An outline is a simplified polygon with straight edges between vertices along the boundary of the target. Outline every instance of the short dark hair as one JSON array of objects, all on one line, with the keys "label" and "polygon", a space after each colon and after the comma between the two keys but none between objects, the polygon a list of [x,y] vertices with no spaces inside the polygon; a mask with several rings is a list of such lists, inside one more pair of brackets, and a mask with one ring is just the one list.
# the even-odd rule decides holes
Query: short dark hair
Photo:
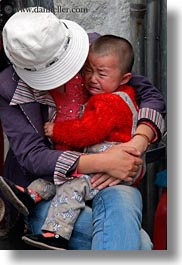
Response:
[{"label": "short dark hair", "polygon": [[118,36],[112,35],[104,35],[100,37],[90,46],[90,52],[96,53],[100,55],[106,55],[113,54],[117,56],[118,56],[121,68],[125,73],[130,72],[131,72],[133,66],[134,60],[134,53],[133,48],[130,42],[126,39]]}]

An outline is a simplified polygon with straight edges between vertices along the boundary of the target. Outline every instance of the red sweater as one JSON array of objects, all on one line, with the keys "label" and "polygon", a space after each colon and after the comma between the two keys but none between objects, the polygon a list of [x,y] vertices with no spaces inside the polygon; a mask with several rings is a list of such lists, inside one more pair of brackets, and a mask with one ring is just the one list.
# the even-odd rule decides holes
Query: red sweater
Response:
[{"label": "red sweater", "polygon": [[[82,117],[75,119],[67,120],[63,122],[55,122],[53,133],[53,139],[56,143],[60,143],[70,150],[71,149],[76,149],[91,145],[105,141],[126,142],[131,139],[131,135],[133,123],[133,114],[128,104],[118,95],[109,93],[110,94],[102,94],[91,96],[86,105],[86,107]],[[120,87],[117,91],[122,91],[128,94],[137,110],[137,105],[135,101],[135,97],[133,88],[125,85]]]}]

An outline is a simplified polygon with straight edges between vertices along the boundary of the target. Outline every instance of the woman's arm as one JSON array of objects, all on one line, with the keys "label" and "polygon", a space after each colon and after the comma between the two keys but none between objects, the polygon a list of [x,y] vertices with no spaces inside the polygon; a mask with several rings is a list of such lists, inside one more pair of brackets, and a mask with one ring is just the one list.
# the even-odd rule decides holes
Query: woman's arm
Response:
[{"label": "woman's arm", "polygon": [[84,174],[97,173],[105,173],[112,178],[115,178],[121,180],[127,179],[129,177],[133,177],[135,176],[139,166],[143,164],[142,158],[141,160],[140,155],[142,154],[133,147],[125,146],[121,144],[118,145],[114,145],[108,150],[104,152],[98,154],[94,154],[84,155],[79,158],[78,167],[78,172],[86,173]]},{"label": "woman's arm", "polygon": [[[136,171],[136,165],[142,164],[142,160],[139,157],[140,153],[132,147],[123,147],[118,144],[118,147],[110,150],[102,154],[84,155],[80,157],[80,154],[74,156],[74,153],[68,151],[62,152],[55,150],[51,150],[45,144],[43,136],[36,132],[32,126],[28,121],[18,106],[14,107],[10,106],[1,97],[0,116],[4,130],[9,139],[10,145],[17,159],[21,166],[36,177],[39,176],[49,175],[53,176],[54,172],[60,170],[59,175],[63,177],[68,173],[72,166],[78,164],[78,171],[85,174],[90,173],[104,172],[109,175],[123,180],[129,176],[134,176]],[[73,162],[69,164],[69,158]],[[63,167],[65,168],[65,172],[63,171]],[[68,168],[66,168],[68,162]]]},{"label": "woman's arm", "polygon": [[11,100],[16,90],[19,78],[14,72],[13,68],[10,66],[0,73],[0,118],[2,123],[3,129],[9,140],[10,147],[13,152],[13,157],[11,152],[10,156],[7,156],[7,164],[5,161],[5,170],[8,175],[8,161],[12,160],[11,165],[15,160],[16,167],[11,178],[16,174],[17,169],[21,172],[22,177],[26,179],[24,182],[31,181],[31,178],[41,177],[45,177],[51,180],[53,176],[59,174],[64,178],[69,176],[69,173],[75,165],[81,153],[71,152],[63,152],[56,150],[51,150],[49,141],[44,137],[43,128],[43,116],[46,117],[48,113],[46,106],[35,102],[11,106],[10,104]]},{"label": "woman's arm", "polygon": [[[149,138],[149,142],[153,142],[159,140],[165,129],[164,122],[164,118],[166,114],[166,108],[163,97],[158,89],[153,86],[145,77],[138,75],[134,74],[129,84],[137,89],[136,90],[137,100],[140,108],[139,113],[138,126],[135,133],[144,134]],[[110,173],[111,177],[106,174],[100,175],[102,176],[96,175],[92,178],[92,183],[93,187],[97,188],[102,189],[114,183],[114,185],[118,184],[122,178],[126,181],[131,181],[131,177],[135,175],[138,169],[137,164],[139,161],[137,155],[131,153],[127,153],[131,156],[127,157],[126,150],[121,148],[126,147],[136,148],[135,151],[138,150],[141,156],[145,152],[148,147],[148,140],[140,135],[137,135],[128,142],[121,145],[116,146],[116,148],[120,149],[120,160],[122,153],[123,157],[122,159],[123,163],[130,162],[122,168],[127,170],[127,174],[123,169],[122,173],[118,171],[119,175],[113,175],[114,170]],[[78,165],[78,170],[82,170],[82,166]],[[86,159],[84,156],[80,158],[80,161]],[[135,161],[133,164],[131,163],[130,159],[134,159]],[[131,166],[131,172],[128,168],[129,165]],[[87,170],[90,166],[86,164]],[[110,164],[114,165],[113,160]],[[111,149],[116,152],[117,150]],[[100,161],[98,159],[96,163]],[[106,153],[102,155],[107,155]],[[115,157],[115,162],[117,159]]]},{"label": "woman's arm", "polygon": [[[127,148],[119,147],[115,150],[113,149],[103,154],[85,155],[80,157],[80,154],[74,153],[69,151],[63,152],[52,150],[45,144],[45,140],[41,133],[41,127],[36,131],[29,120],[27,119],[25,114],[19,106],[10,106],[8,98],[4,99],[1,95],[0,100],[0,117],[4,131],[9,139],[10,146],[18,162],[24,170],[32,175],[39,176],[39,177],[47,175],[54,176],[56,172],[64,178],[78,163],[78,168],[80,172],[85,173],[105,172],[113,177],[118,177],[123,179],[132,174],[133,168],[135,171],[135,163],[142,163],[142,160],[138,157],[139,153],[133,148],[128,149],[137,155],[135,157],[126,153]],[[34,119],[38,122],[40,115],[40,107],[38,103],[29,103],[27,107],[31,108],[32,119]],[[1,85],[0,90],[2,92]],[[42,128],[42,132],[43,134],[43,126]]]},{"label": "woman's arm", "polygon": [[124,146],[128,146],[136,148],[142,155],[146,150],[147,150],[150,144],[153,140],[155,136],[155,135],[154,131],[148,125],[144,124],[139,124],[137,128],[134,136],[131,140],[123,144]]},{"label": "woman's arm", "polygon": [[141,75],[135,74],[137,73],[132,73],[132,77],[129,82],[128,84],[134,87],[135,88],[137,104],[138,104],[140,109],[144,108],[148,108],[153,109],[160,113],[163,117],[164,118],[166,114],[166,107],[163,96],[162,95],[160,91],[154,86],[153,86],[147,78]]},{"label": "woman's arm", "polygon": [[134,74],[129,82],[130,86],[131,85],[135,88],[137,101],[138,105],[139,105],[138,124],[145,124],[149,126],[154,132],[155,136],[152,142],[159,141],[165,130],[165,124],[164,120],[166,113],[166,107],[163,96],[162,96],[161,92],[148,81],[146,77],[140,75]]},{"label": "woman's arm", "polygon": [[[10,148],[11,148],[18,162],[21,166],[25,170],[33,175],[37,176],[46,175],[53,175],[56,163],[61,152],[52,150],[45,144],[45,139],[39,128],[34,128],[25,115],[19,106],[9,106],[9,102],[1,97],[0,100],[0,117],[4,132],[7,136],[9,141]],[[32,113],[36,114],[36,119],[40,120],[40,127],[41,129],[41,124],[40,107],[38,103],[30,103],[30,108],[32,104]]]}]

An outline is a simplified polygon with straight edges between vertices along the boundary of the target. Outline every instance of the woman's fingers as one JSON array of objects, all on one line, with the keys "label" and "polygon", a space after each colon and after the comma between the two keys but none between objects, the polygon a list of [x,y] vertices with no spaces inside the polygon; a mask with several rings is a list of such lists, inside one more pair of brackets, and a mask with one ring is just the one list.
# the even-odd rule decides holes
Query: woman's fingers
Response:
[{"label": "woman's fingers", "polygon": [[112,186],[118,185],[121,181],[118,179],[116,179],[109,184],[110,188]]},{"label": "woman's fingers", "polygon": [[[91,180],[92,187],[95,188],[100,189],[98,190],[105,188],[109,186],[110,184],[111,183],[116,180],[115,178],[110,176],[106,174],[97,174],[93,176]],[[118,184],[121,181],[117,179]]]},{"label": "woman's fingers", "polygon": [[132,173],[133,177],[131,177],[132,176],[126,178],[122,180],[121,179],[117,179],[106,174],[96,174],[94,179],[91,180],[92,187],[100,190],[105,188],[109,186],[113,186],[118,184],[122,181],[127,183],[128,182],[132,182],[133,180],[133,178],[136,174],[137,173],[133,174]]}]

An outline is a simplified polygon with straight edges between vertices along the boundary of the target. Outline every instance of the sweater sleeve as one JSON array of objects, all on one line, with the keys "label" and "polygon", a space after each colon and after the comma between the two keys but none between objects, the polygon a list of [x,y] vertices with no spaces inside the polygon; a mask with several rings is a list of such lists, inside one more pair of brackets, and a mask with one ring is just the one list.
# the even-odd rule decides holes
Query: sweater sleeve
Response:
[{"label": "sweater sleeve", "polygon": [[117,118],[121,116],[125,118],[129,110],[128,106],[120,96],[112,94],[103,94],[101,95],[96,95],[91,97],[87,104],[83,115],[80,119],[68,120],[64,122],[55,123],[53,131],[53,140],[56,142],[60,142],[72,147],[73,148],[83,147],[94,144],[104,141],[113,129],[122,120]]},{"label": "sweater sleeve", "polygon": [[164,101],[164,99],[160,91],[154,86],[153,86],[147,78],[143,76],[133,73],[132,76],[131,80],[129,82],[130,85],[134,87],[136,94],[136,98],[139,108],[138,120],[138,124],[145,123],[151,124],[151,128],[155,128],[154,132],[156,136],[154,141],[159,140],[160,140],[165,130],[165,123],[164,119],[166,114],[166,105]]},{"label": "sweater sleeve", "polygon": [[131,85],[135,90],[137,103],[140,109],[145,108],[153,109],[160,113],[164,118],[166,114],[166,107],[163,96],[162,95],[160,91],[154,86],[153,86],[147,78],[143,76],[132,73],[132,77],[130,81],[129,80],[129,85]]}]

